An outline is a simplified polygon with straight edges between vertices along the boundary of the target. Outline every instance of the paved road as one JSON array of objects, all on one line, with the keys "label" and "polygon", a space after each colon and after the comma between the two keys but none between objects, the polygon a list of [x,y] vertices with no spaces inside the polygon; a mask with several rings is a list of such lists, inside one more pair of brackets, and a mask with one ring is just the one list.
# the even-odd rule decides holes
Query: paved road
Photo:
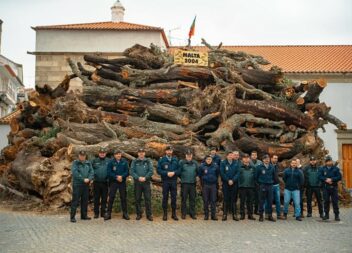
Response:
[{"label": "paved road", "polygon": [[153,223],[145,221],[125,221],[117,217],[107,223],[102,220],[83,221],[79,220],[76,224],[69,223],[67,215],[44,215],[21,213],[5,211],[0,211],[0,253],[15,252],[120,252],[204,252],[315,252],[323,253],[328,252],[352,252],[352,209],[342,209],[341,222],[323,222],[316,218],[305,218],[303,222],[297,222],[291,217],[286,221],[271,222],[245,221],[235,222],[231,220],[226,222],[218,221],[205,221],[201,220],[193,221],[189,220],[176,222],[172,221],[164,222],[157,218]]}]

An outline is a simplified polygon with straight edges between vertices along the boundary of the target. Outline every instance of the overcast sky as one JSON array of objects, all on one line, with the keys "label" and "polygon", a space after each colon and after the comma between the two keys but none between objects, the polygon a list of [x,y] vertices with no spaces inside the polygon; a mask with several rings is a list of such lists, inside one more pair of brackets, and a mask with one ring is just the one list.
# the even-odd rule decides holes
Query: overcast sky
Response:
[{"label": "overcast sky", "polygon": [[[336,44],[352,44],[352,0],[346,0],[218,0],[214,1],[202,0],[155,0],[151,1],[141,0],[120,0],[126,9],[124,21],[128,22],[163,27],[168,36],[171,28],[172,44],[177,45],[185,44],[189,28],[195,15],[197,15],[196,30],[192,45],[199,45],[202,36],[212,44],[237,45],[283,45]],[[0,18],[4,22],[3,29],[1,54],[24,65],[24,78],[25,86],[34,86],[35,64],[35,56],[27,54],[27,51],[35,51],[35,33],[30,26],[106,21],[110,21],[111,17],[110,8],[115,1],[111,0],[0,0]]]}]

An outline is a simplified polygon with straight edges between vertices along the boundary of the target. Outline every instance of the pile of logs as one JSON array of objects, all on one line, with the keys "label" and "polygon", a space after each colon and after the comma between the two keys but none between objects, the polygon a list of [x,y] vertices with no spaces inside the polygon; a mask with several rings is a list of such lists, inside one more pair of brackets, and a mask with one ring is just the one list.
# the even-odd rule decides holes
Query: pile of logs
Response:
[{"label": "pile of logs", "polygon": [[[185,149],[192,149],[198,161],[202,160],[212,146],[219,147],[221,153],[228,150],[238,150],[242,153],[256,150],[260,156],[266,153],[278,155],[281,163],[285,165],[290,158],[301,158],[305,163],[308,156],[313,154],[321,159],[326,153],[322,140],[317,135],[317,130],[332,122],[339,129],[346,129],[346,125],[330,113],[330,107],[318,99],[327,84],[323,79],[295,83],[286,79],[278,66],[264,72],[262,66],[270,63],[261,57],[241,52],[234,52],[211,46],[203,40],[204,44],[209,48],[209,67],[173,65],[173,56],[153,45],[149,48],[140,45],[136,45],[126,50],[120,58],[108,59],[93,55],[84,56],[85,63],[67,61],[72,70],[72,74],[68,76],[55,88],[46,85],[29,94],[29,100],[18,105],[21,115],[11,121],[11,131],[8,136],[10,144],[2,152],[2,168],[8,169],[7,174],[11,185],[22,191],[26,191],[43,199],[44,203],[56,207],[63,206],[71,201],[71,181],[70,164],[80,150],[85,150],[91,157],[95,155],[100,147],[105,147],[111,152],[118,147],[128,160],[136,157],[138,148],[144,147],[147,155],[156,162],[163,153],[166,146],[172,144],[176,156],[183,157]],[[70,79],[77,78],[82,80],[83,86],[80,92],[69,91]],[[152,180],[156,185],[160,180],[156,172]]]}]

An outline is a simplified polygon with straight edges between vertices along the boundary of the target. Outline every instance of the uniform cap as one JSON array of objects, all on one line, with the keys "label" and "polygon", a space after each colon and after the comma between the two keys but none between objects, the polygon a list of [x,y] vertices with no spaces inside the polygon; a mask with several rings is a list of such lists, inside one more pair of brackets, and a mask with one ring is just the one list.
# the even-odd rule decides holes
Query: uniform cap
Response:
[{"label": "uniform cap", "polygon": [[121,154],[123,152],[121,150],[117,149],[115,151],[114,149],[114,154]]},{"label": "uniform cap", "polygon": [[106,148],[101,147],[99,150],[99,153],[107,153],[107,152]]},{"label": "uniform cap", "polygon": [[84,150],[80,150],[79,153],[79,155],[86,155],[86,152]]},{"label": "uniform cap", "polygon": [[186,150],[185,154],[188,155],[192,155],[193,154],[192,150],[188,149],[189,150]]},{"label": "uniform cap", "polygon": [[167,146],[165,150],[173,150],[172,146],[170,145],[168,146]]},{"label": "uniform cap", "polygon": [[325,162],[330,161],[332,161],[332,157],[328,155],[328,156],[325,157]]},{"label": "uniform cap", "polygon": [[266,159],[271,157],[267,154],[263,155],[262,159],[264,159],[262,160]]},{"label": "uniform cap", "polygon": [[139,148],[138,150],[139,154],[141,152],[145,152],[145,149],[143,148]]},{"label": "uniform cap", "polygon": [[311,156],[310,158],[310,162],[311,161],[317,160],[315,156]]}]

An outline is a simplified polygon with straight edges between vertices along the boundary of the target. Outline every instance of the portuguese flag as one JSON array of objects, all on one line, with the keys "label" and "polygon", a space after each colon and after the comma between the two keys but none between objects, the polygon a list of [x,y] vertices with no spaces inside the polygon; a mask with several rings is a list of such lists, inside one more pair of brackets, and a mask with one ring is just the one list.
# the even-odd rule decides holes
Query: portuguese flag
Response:
[{"label": "portuguese flag", "polygon": [[189,34],[189,38],[190,40],[192,36],[193,36],[195,32],[195,28],[196,16],[195,17],[190,28]]}]

